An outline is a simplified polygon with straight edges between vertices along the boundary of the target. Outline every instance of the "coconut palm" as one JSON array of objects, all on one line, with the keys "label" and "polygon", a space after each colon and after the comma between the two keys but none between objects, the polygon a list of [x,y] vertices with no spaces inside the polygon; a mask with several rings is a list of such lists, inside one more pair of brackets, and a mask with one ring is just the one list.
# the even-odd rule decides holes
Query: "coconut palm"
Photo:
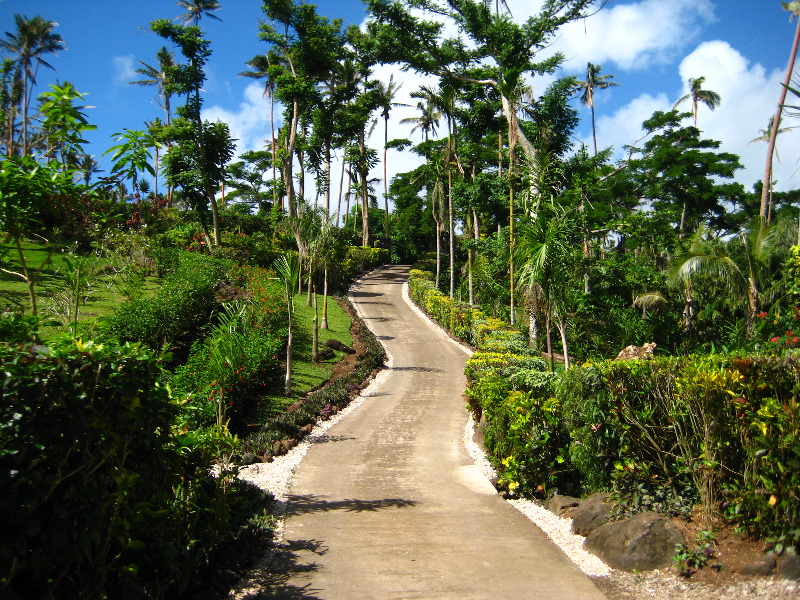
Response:
[{"label": "coconut palm", "polygon": [[576,223],[567,212],[554,205],[548,205],[548,210],[540,212],[537,218],[521,227],[517,244],[514,249],[517,272],[516,279],[521,288],[529,290],[536,304],[543,307],[545,315],[545,330],[550,369],[553,370],[553,356],[551,336],[551,327],[554,320],[560,334],[566,370],[570,367],[569,351],[566,334],[568,301],[571,291],[569,267],[575,262],[575,240],[577,232]]},{"label": "coconut palm", "polygon": [[798,19],[786,73],[769,137],[760,205],[760,217],[763,222],[768,224],[768,191],[772,177],[772,163],[775,150],[775,143],[788,89],[794,69],[795,60],[800,46],[800,1],[795,0],[788,3],[782,3],[783,8],[791,13],[792,18],[797,17]]},{"label": "coconut palm", "polygon": [[693,286],[693,279],[699,275],[709,275],[716,284],[724,287],[733,304],[744,307],[746,334],[752,334],[756,315],[759,310],[761,295],[758,285],[759,275],[766,263],[767,253],[770,247],[773,228],[753,226],[729,242],[729,246],[723,245],[716,241],[707,241],[703,227],[692,238],[688,251],[676,256],[669,270],[668,283],[673,286],[683,288],[685,297],[683,324],[686,329],[691,328],[695,312]]},{"label": "coconut palm", "polygon": [[[276,143],[274,121],[274,101],[275,81],[270,72],[272,65],[272,60],[269,54],[261,54],[255,56],[246,63],[252,70],[240,72],[240,76],[252,78],[258,80],[263,79],[265,83],[262,97],[270,97],[270,120],[271,142],[272,168],[272,179],[276,180]],[[274,195],[277,196],[277,187],[273,185]],[[277,204],[277,197],[273,199]]]},{"label": "coconut palm", "polygon": [[[770,117],[767,128],[759,130],[759,136],[753,139],[747,145],[758,142],[770,142],[775,117],[774,115]],[[768,198],[767,224],[771,221],[772,207],[772,195],[774,182],[772,181],[770,172],[770,179],[766,183],[770,188],[767,190]],[[782,133],[795,129],[795,127],[778,127],[776,130],[776,136]],[[780,157],[778,151],[777,144],[773,142],[774,154],[776,159],[780,162]]]},{"label": "coconut palm", "polygon": [[675,104],[673,108],[676,108],[686,100],[691,100],[692,106],[691,112],[695,127],[697,124],[698,107],[700,103],[704,104],[713,111],[721,103],[721,98],[719,94],[710,90],[705,90],[701,87],[705,81],[705,76],[702,77],[689,79],[689,93],[680,98]]},{"label": "coconut palm", "polygon": [[594,95],[596,90],[606,89],[610,87],[618,86],[618,83],[610,81],[613,75],[600,75],[601,67],[590,62],[587,63],[586,80],[576,82],[576,90],[583,90],[581,94],[580,99],[582,104],[589,107],[591,111],[591,119],[594,148],[594,155],[598,153],[595,122]]},{"label": "coconut palm", "polygon": [[411,96],[424,98],[418,102],[416,107],[420,112],[419,116],[404,118],[400,120],[400,124],[410,124],[415,125],[410,132],[413,133],[418,130],[422,132],[424,141],[428,141],[430,136],[435,134],[442,116],[441,112],[438,110],[431,94],[423,87],[420,91],[413,92]]},{"label": "coconut palm", "polygon": [[[14,79],[21,91],[19,98],[21,105],[21,154],[28,154],[28,132],[27,128],[29,107],[33,89],[35,85],[39,66],[54,68],[42,57],[47,54],[55,54],[60,50],[65,49],[66,45],[61,36],[53,31],[58,24],[38,16],[29,19],[22,15],[15,14],[16,33],[6,32],[5,39],[0,40],[0,49],[17,56]],[[13,154],[10,147],[8,154]]]},{"label": "coconut palm", "polygon": [[167,89],[168,77],[167,73],[170,68],[175,66],[174,55],[166,47],[162,47],[157,53],[158,66],[151,66],[142,61],[138,61],[141,66],[134,71],[145,78],[129,82],[130,85],[149,86],[156,86],[159,100],[166,113],[166,124],[171,125],[171,108],[170,104],[171,96]]},{"label": "coconut palm", "polygon": [[388,198],[387,154],[388,146],[388,128],[390,112],[393,107],[404,106],[408,106],[406,104],[394,102],[395,97],[402,84],[397,85],[393,79],[393,75],[391,75],[388,84],[384,84],[383,81],[377,81],[375,91],[381,111],[381,115],[384,120],[384,140],[383,163],[384,196],[385,210],[385,233],[387,240],[390,240]]},{"label": "coconut palm", "polygon": [[221,19],[212,12],[222,8],[217,0],[180,0],[175,4],[188,12],[175,19],[180,21],[185,25],[190,25],[198,26],[201,16],[207,16],[215,20],[221,21]]}]

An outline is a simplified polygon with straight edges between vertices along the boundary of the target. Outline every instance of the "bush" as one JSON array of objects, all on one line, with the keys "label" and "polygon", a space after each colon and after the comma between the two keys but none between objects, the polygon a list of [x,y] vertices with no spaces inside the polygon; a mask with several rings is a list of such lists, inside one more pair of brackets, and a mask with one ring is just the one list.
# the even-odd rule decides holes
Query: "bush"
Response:
[{"label": "bush", "polygon": [[183,346],[188,348],[194,340],[202,327],[207,323],[217,303],[215,295],[218,284],[226,278],[227,263],[204,255],[181,252],[174,271],[165,280],[154,297],[125,302],[108,321],[108,332],[121,342],[140,342],[156,351],[166,346],[172,348]]},{"label": "bush", "polygon": [[[187,401],[191,406],[188,423],[193,427],[210,425],[215,421],[219,426],[228,421],[231,431],[241,431],[252,414],[258,400],[274,382],[279,369],[279,354],[286,341],[258,322],[254,305],[241,302],[225,304],[226,311],[216,326],[211,329],[208,336],[194,344],[187,363],[177,369],[171,381],[176,391],[186,393]],[[208,422],[210,416],[215,419]]]}]

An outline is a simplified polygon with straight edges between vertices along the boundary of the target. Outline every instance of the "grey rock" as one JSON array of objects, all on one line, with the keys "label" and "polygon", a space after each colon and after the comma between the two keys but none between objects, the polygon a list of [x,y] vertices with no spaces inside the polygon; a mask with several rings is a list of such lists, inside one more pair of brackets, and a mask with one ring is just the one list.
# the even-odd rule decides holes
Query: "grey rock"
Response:
[{"label": "grey rock", "polygon": [[580,503],[580,499],[564,495],[555,494],[545,502],[545,508],[555,514],[560,516],[569,508],[577,507]]},{"label": "grey rock", "polygon": [[668,520],[653,512],[644,512],[628,519],[606,524],[594,530],[586,539],[583,545],[586,550],[598,556],[607,564],[613,568],[626,571],[646,571],[668,567],[673,563],[677,545],[685,542],[683,533]]},{"label": "grey rock", "polygon": [[242,455],[240,463],[242,465],[249,465],[257,463],[262,462],[260,458],[254,454],[249,452],[247,452]]},{"label": "grey rock", "polygon": [[608,523],[610,513],[613,508],[613,504],[607,501],[608,495],[604,493],[596,493],[585,499],[572,513],[572,518],[571,531],[576,534],[586,537],[594,530]]},{"label": "grey rock", "polygon": [[769,576],[776,567],[776,558],[772,555],[766,555],[757,557],[739,568],[739,573],[743,575],[752,576]]},{"label": "grey rock", "polygon": [[779,578],[797,581],[800,581],[800,556],[796,555],[785,555],[779,560],[777,567],[777,574]]}]

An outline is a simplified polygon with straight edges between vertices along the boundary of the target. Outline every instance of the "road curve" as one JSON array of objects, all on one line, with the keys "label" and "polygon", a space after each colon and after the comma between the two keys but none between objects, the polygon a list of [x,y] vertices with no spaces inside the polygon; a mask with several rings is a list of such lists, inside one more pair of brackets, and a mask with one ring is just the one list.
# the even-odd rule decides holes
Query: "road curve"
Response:
[{"label": "road curve", "polygon": [[274,555],[272,584],[261,598],[345,600],[534,598],[538,600],[603,600],[603,594],[534,524],[500,498],[468,456],[462,444],[467,414],[463,398],[465,353],[403,301],[402,292],[409,268],[391,265],[360,279],[351,291],[351,300],[391,357],[388,372],[384,372],[362,406],[328,431],[321,441],[312,445],[296,472],[289,497],[284,540]]}]

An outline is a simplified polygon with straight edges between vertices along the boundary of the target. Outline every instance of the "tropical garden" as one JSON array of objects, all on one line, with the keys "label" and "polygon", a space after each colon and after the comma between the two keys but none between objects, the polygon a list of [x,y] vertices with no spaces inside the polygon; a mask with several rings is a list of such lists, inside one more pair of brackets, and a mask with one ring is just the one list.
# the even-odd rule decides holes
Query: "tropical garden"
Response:
[{"label": "tropical garden", "polygon": [[[542,53],[561,27],[602,7],[598,0],[546,0],[537,16],[518,23],[502,3],[450,0],[446,3],[369,0],[366,26],[349,28],[306,3],[265,0],[259,30],[264,53],[242,59],[242,76],[261,81],[274,127],[264,148],[238,154],[226,123],[203,120],[205,68],[213,47],[200,25],[221,7],[215,0],[181,0],[182,13],[146,25],[164,44],[134,83],[152,88],[164,112],[116,133],[105,151],[107,173],[87,151],[84,133],[93,128],[81,92],[68,82],[44,85],[51,55],[66,48],[54,22],[17,14],[2,38],[0,161],[0,352],[4,376],[0,417],[1,505],[8,524],[0,534],[0,596],[102,598],[119,589],[132,598],[217,597],[270,533],[269,499],[234,476],[243,456],[263,458],[286,450],[312,424],[342,407],[355,387],[383,362],[382,349],[362,328],[356,341],[343,291],[357,275],[384,263],[412,264],[411,295],[431,316],[477,350],[467,367],[469,408],[483,425],[487,450],[508,493],[544,498],[551,493],[609,491],[625,512],[649,507],[668,514],[687,514],[700,507],[710,529],[722,521],[767,541],[777,554],[800,544],[800,422],[798,362],[800,298],[800,191],[775,191],[771,168],[776,138],[798,116],[800,97],[791,62],[768,133],[764,178],[748,190],[734,179],[740,160],[703,135],[702,116],[724,100],[698,76],[672,110],[651,115],[620,161],[594,137],[591,147],[575,143],[580,102],[590,109],[594,133],[595,95],[617,83],[596,64],[588,63],[585,78],[558,77],[562,56]],[[413,91],[418,113],[401,133],[388,128],[399,84],[373,75],[382,64],[426,74],[438,83]],[[355,372],[319,389],[343,354],[325,348],[323,337],[361,347]],[[386,181],[387,149],[414,153],[420,166]],[[611,361],[624,346],[656,344],[651,360]],[[558,76],[536,96],[528,82],[542,74]],[[376,125],[382,140],[383,154],[367,143]],[[333,172],[334,156],[343,157],[341,173]],[[383,182],[370,177],[382,165]]]}]

